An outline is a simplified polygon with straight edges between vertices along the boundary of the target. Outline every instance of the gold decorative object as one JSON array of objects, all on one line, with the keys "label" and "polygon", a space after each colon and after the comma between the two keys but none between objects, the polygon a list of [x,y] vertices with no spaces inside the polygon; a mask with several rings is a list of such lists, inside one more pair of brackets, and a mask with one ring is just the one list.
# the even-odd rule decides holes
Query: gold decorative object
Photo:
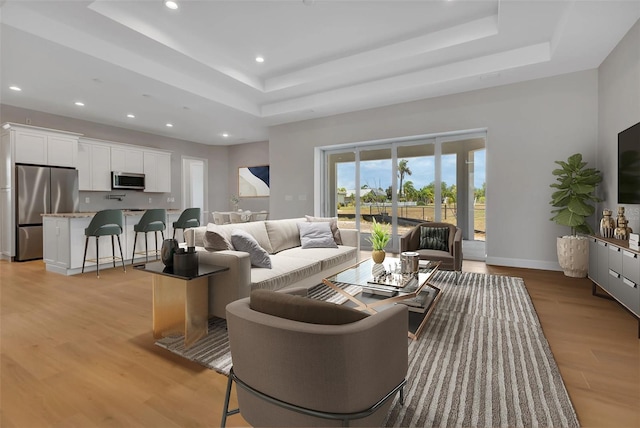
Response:
[{"label": "gold decorative object", "polygon": [[603,212],[603,217],[600,223],[600,236],[607,238],[613,238],[616,226],[616,222],[612,217],[612,210],[604,209]]}]

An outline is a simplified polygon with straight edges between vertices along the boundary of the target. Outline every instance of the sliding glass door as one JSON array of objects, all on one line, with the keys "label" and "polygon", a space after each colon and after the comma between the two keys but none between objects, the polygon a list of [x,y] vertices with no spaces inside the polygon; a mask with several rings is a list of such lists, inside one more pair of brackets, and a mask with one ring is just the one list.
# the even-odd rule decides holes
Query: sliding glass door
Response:
[{"label": "sliding glass door", "polygon": [[387,249],[394,252],[399,251],[399,237],[417,224],[426,221],[448,222],[463,229],[463,238],[467,240],[485,240],[484,209],[486,185],[484,181],[485,134],[476,135],[449,135],[372,144],[363,143],[346,148],[322,148],[320,193],[323,215],[338,216],[340,228],[358,228],[361,233],[361,248],[367,250],[371,248],[368,238],[373,219],[386,225],[392,233],[393,238]]}]

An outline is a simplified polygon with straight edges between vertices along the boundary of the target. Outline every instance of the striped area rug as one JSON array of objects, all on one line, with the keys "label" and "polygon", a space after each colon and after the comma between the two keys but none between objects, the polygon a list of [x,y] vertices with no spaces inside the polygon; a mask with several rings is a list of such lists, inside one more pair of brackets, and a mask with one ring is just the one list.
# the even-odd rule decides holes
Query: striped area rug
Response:
[{"label": "striped area rug", "polygon": [[[474,427],[527,427],[536,426],[559,427],[579,427],[576,415],[522,279],[512,277],[471,273],[462,273],[458,285],[452,272],[439,272],[433,283],[442,289],[442,296],[419,340],[411,342],[409,346],[409,365],[404,405],[399,404],[397,397],[392,405],[385,426],[398,427],[449,427],[453,426]],[[231,365],[225,321],[220,319],[210,321],[210,334],[186,352],[182,345],[182,337],[161,339],[156,344],[221,373],[228,374]],[[313,292],[323,300],[332,295],[319,285]]]}]

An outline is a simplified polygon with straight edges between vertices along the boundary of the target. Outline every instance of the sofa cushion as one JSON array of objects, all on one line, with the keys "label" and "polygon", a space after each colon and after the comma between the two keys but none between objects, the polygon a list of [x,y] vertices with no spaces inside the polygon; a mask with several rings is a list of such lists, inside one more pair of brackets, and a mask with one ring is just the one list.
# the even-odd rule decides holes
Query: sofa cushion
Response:
[{"label": "sofa cushion", "polygon": [[256,290],[251,292],[250,299],[250,307],[252,310],[282,318],[307,323],[329,325],[339,325],[346,324],[358,321],[368,317],[368,314],[346,306],[336,304],[308,298],[300,296],[266,290]]},{"label": "sofa cushion", "polygon": [[428,249],[445,251],[449,250],[449,227],[436,227],[420,226],[420,249]]},{"label": "sofa cushion", "polygon": [[330,248],[317,248],[303,249],[300,247],[293,248],[282,252],[278,254],[283,256],[302,259],[318,261],[321,263],[321,270],[323,271],[347,262],[356,260],[357,254],[357,249],[349,246],[338,246],[338,249]]},{"label": "sofa cushion", "polygon": [[297,225],[300,222],[305,220],[301,218],[296,219],[268,220],[264,222],[268,237],[271,243],[271,253],[274,254],[287,249],[300,246],[301,245],[299,231]]},{"label": "sofa cushion", "polygon": [[249,253],[252,266],[271,269],[272,265],[269,255],[248,232],[241,230],[234,230],[231,235],[231,240],[234,247],[237,251],[243,251]]},{"label": "sofa cushion", "polygon": [[297,225],[300,232],[300,240],[302,249],[315,248],[336,248],[338,247],[334,240],[332,232],[330,227],[329,222],[302,222]]},{"label": "sofa cushion", "polygon": [[227,229],[222,228],[215,224],[209,223],[206,228],[203,238],[203,246],[206,250],[211,251],[233,250],[234,249],[231,243],[231,231]]},{"label": "sofa cushion", "polygon": [[319,261],[300,258],[282,256],[280,252],[270,257],[272,265],[272,269],[263,269],[251,268],[251,289],[265,289],[275,291],[296,283],[320,272],[321,270],[321,264]]},{"label": "sofa cushion", "polygon": [[337,245],[341,245],[343,244],[337,222],[337,217],[316,217],[305,215],[307,222],[329,222],[334,239],[334,240]]}]

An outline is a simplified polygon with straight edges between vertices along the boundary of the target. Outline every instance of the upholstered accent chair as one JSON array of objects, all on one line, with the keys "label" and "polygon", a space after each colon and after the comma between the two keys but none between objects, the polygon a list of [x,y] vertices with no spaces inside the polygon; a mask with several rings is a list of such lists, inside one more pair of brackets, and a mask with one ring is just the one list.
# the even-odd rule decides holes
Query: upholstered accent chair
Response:
[{"label": "upholstered accent chair", "polygon": [[417,225],[412,229],[404,234],[400,239],[400,247],[402,252],[407,251],[417,252],[420,256],[420,260],[434,260],[442,262],[440,269],[456,271],[457,274],[461,272],[463,256],[462,249],[462,233],[461,229],[449,223],[431,222],[425,222]]},{"label": "upholstered accent chair", "polygon": [[[254,290],[250,297],[230,303],[226,306],[228,332],[233,365],[229,378],[222,420],[223,427],[228,415],[239,413],[253,426],[381,426],[396,395],[400,391],[400,403],[408,366],[408,315],[406,305],[397,305],[375,314],[371,315],[340,305],[311,299],[298,294],[306,294],[306,289],[299,288],[284,292]],[[229,397],[233,381],[237,386],[239,409],[229,410]]]}]

